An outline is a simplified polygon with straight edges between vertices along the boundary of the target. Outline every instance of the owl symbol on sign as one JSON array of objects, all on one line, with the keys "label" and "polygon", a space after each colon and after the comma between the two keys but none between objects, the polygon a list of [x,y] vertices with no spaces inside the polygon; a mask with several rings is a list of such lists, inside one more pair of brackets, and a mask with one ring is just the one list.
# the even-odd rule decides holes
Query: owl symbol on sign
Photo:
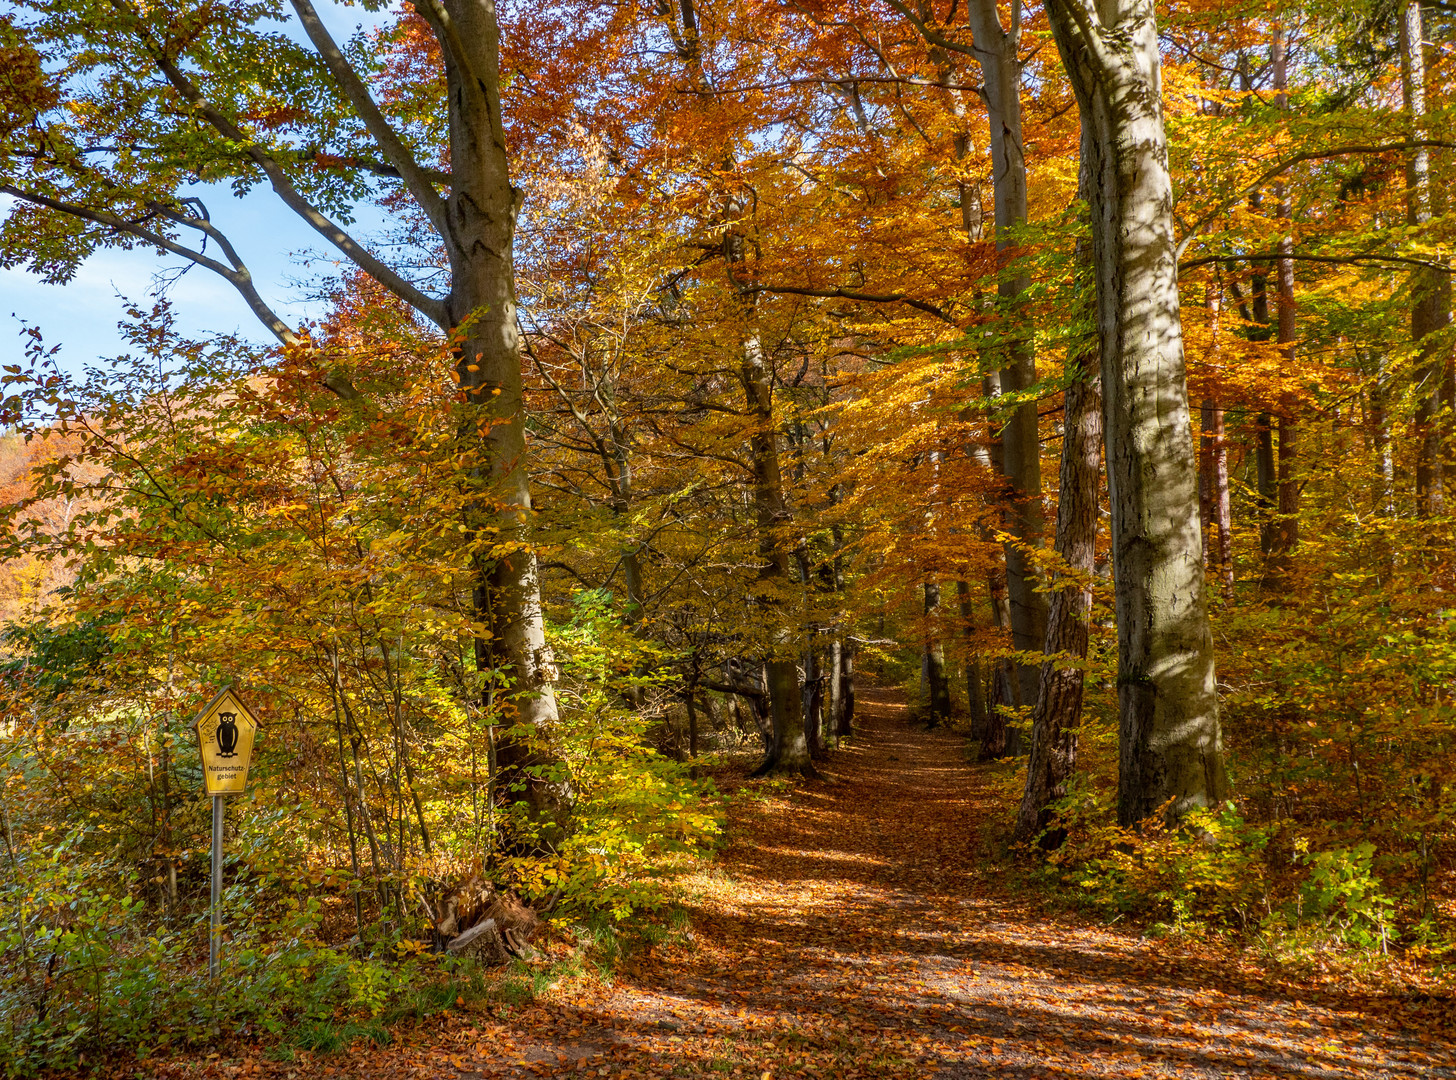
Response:
[{"label": "owl symbol on sign", "polygon": [[224,758],[235,757],[239,734],[236,719],[236,714],[229,712],[219,713],[220,722],[216,730],[216,738],[220,751],[220,756]]}]

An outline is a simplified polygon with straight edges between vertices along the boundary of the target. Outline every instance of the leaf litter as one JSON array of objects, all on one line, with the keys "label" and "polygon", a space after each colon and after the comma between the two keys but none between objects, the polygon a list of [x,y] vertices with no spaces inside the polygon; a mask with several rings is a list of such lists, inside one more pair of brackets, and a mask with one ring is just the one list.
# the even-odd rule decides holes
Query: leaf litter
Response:
[{"label": "leaf litter", "polygon": [[359,1042],[341,1055],[158,1063],[142,1075],[313,1078],[586,1078],[729,1077],[764,1080],[810,1077],[859,1078],[1260,1077],[1456,1078],[1456,1022],[1449,994],[1406,993],[1343,982],[1297,985],[1276,979],[1230,946],[1156,940],[1046,910],[1037,897],[1016,889],[980,839],[987,822],[1004,817],[981,770],[966,763],[962,737],[912,725],[899,694],[870,688],[860,698],[857,737],[824,765],[821,778],[784,793],[731,801],[729,844],[714,867],[696,878],[687,940],[665,943],[617,968],[610,980],[563,980],[527,1005],[507,1009],[476,1002],[397,1031],[389,1046]]}]

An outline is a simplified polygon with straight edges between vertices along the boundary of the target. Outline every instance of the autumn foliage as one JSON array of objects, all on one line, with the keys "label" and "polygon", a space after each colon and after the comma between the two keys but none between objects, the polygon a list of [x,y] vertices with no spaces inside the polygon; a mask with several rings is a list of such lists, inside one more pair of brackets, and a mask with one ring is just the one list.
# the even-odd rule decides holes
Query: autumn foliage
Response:
[{"label": "autumn foliage", "polygon": [[[249,795],[229,809],[228,920],[244,990],[205,1014],[206,1031],[384,1015],[418,985],[473,976],[438,954],[443,899],[469,880],[576,928],[616,923],[669,901],[675,874],[720,843],[724,805],[704,774],[751,753],[762,775],[811,776],[854,731],[857,677],[904,692],[916,722],[961,735],[998,800],[983,830],[1044,896],[1187,938],[1241,934],[1287,960],[1399,954],[1412,965],[1445,964],[1456,918],[1456,656],[1451,243],[1453,20],[1448,6],[1179,3],[1142,27],[1160,69],[1169,194],[1161,324],[1181,335],[1156,390],[1164,425],[1119,427],[1118,336],[1109,329],[1108,236],[1133,234],[1097,172],[1087,88],[1065,65],[1099,49],[1074,0],[1024,7],[856,0],[502,4],[474,53],[430,4],[388,10],[336,46],[307,4],[169,7],[37,0],[0,19],[0,259],[62,282],[104,246],[153,248],[231,281],[278,341],[184,338],[165,298],[128,312],[129,355],[91,369],[26,329],[24,361],[6,367],[0,445],[4,903],[18,914],[0,938],[0,1060],[17,1068],[71,1062],[96,1043],[187,1040],[144,1008],[93,1004],[196,986],[206,949],[207,813],[188,721],[220,685],[235,684],[265,721]],[[287,327],[189,187],[196,179],[281,198],[344,259],[317,325]],[[1171,563],[1134,582],[1128,491],[1184,470],[1188,490],[1140,504],[1193,525],[1169,605],[1134,625]],[[1177,665],[1210,671],[1206,702],[1139,732],[1137,694],[1170,708]],[[1166,630],[1172,611],[1212,646],[1129,673],[1133,647]],[[1099,380],[1110,456],[1156,448],[1110,488],[1096,461]],[[348,236],[352,206],[392,215],[388,236]],[[995,91],[986,25],[1010,80]],[[298,18],[314,47],[270,21]]]}]

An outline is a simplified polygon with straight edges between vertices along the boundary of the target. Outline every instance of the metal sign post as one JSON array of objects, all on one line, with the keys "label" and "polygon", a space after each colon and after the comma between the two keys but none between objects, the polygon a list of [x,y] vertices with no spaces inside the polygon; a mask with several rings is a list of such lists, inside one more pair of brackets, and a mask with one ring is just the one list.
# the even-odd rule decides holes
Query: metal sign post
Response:
[{"label": "metal sign post", "polygon": [[211,906],[209,932],[209,975],[216,978],[220,972],[221,915],[224,811],[226,794],[244,792],[258,723],[251,712],[229,687],[224,689],[203,709],[194,722],[202,761],[205,793],[212,797],[212,845]]},{"label": "metal sign post", "polygon": [[209,946],[209,976],[216,978],[220,972],[221,899],[223,856],[223,828],[225,795],[212,795],[211,904]]}]

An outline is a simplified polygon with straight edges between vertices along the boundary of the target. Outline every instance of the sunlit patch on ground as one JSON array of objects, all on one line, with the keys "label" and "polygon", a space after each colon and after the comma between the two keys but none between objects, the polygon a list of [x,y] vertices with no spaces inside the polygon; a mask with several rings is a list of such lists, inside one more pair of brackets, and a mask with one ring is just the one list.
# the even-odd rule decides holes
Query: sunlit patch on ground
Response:
[{"label": "sunlit patch on ground", "polygon": [[974,826],[999,812],[956,736],[909,728],[903,706],[887,690],[863,693],[854,765],[827,763],[831,780],[770,798],[735,800],[728,848],[719,863],[691,882],[691,940],[662,946],[608,984],[572,982],[507,1015],[466,1009],[399,1035],[395,1045],[350,1057],[249,1065],[248,1075],[308,1077],[545,1077],[940,1078],[1173,1077],[1456,1078],[1449,1003],[1332,997],[1314,1005],[1245,973],[1236,956],[1177,952],[1170,944],[1045,916],[1012,893],[980,852]]}]

